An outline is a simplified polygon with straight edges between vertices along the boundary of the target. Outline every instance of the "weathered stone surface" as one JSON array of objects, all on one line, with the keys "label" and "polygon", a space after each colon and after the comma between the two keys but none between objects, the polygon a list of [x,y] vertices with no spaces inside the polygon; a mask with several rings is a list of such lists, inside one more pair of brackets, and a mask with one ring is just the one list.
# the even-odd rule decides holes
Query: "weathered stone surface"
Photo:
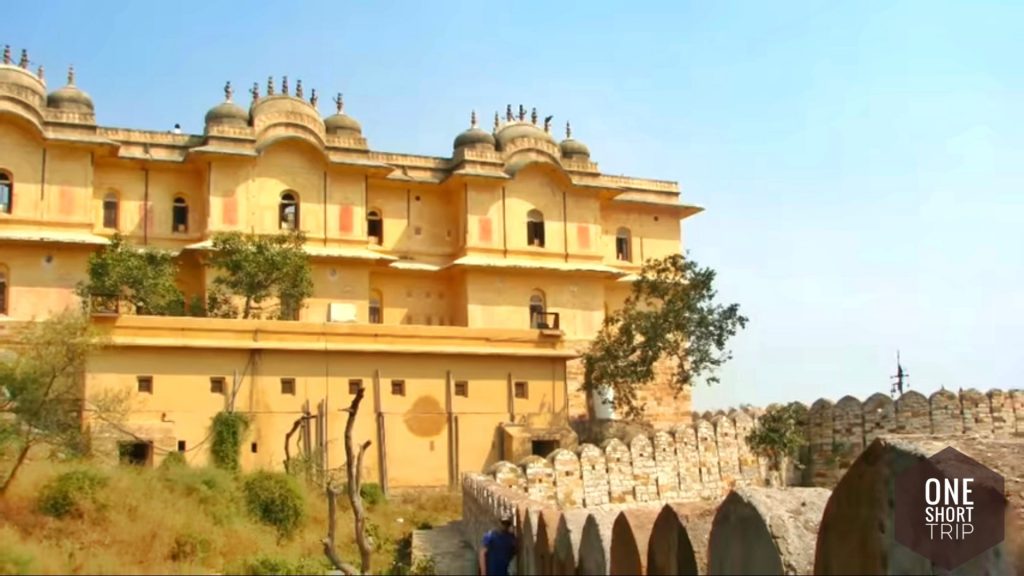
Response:
[{"label": "weathered stone surface", "polygon": [[987,393],[991,412],[993,433],[994,438],[1007,439],[1013,435],[1015,428],[1015,420],[1010,395],[998,389],[993,389]]},{"label": "weathered stone surface", "polygon": [[991,409],[987,396],[974,389],[969,389],[962,392],[960,396],[961,409],[963,417],[963,425],[964,433],[979,436],[991,436],[993,432]]},{"label": "weathered stone surface", "polygon": [[714,428],[708,420],[702,419],[697,422],[696,426],[700,467],[701,485],[700,493],[702,497],[712,497],[718,494],[721,488],[721,479],[719,467],[719,458]]},{"label": "weathered stone surface", "polygon": [[654,454],[657,473],[657,490],[660,500],[674,500],[678,498],[679,490],[678,464],[675,441],[671,433],[664,431],[657,431],[654,436]]},{"label": "weathered stone surface", "polygon": [[692,423],[679,425],[675,430],[675,437],[677,449],[677,459],[680,485],[679,496],[681,500],[692,500],[698,498],[701,481],[700,462],[696,430]]},{"label": "weathered stone surface", "polygon": [[601,506],[609,503],[609,483],[606,458],[601,449],[591,444],[583,444],[578,449],[584,500],[584,505],[588,507]]},{"label": "weathered stone surface", "polygon": [[888,395],[877,393],[870,396],[864,403],[862,408],[864,425],[864,441],[869,443],[879,436],[895,433],[898,427],[895,404]]},{"label": "weathered stone surface", "polygon": [[639,434],[630,439],[630,452],[632,460],[635,498],[637,502],[646,502],[658,500],[657,473],[652,446],[650,441],[646,435]]},{"label": "weathered stone surface", "polygon": [[932,394],[929,399],[932,427],[932,433],[937,435],[958,434],[963,433],[963,420],[959,398],[951,392],[945,390],[941,390]]},{"label": "weathered stone surface", "polygon": [[834,406],[832,402],[826,399],[820,399],[810,406],[808,415],[809,441],[809,447],[811,459],[811,479],[814,486],[832,486],[835,476],[835,458],[833,454],[834,433],[833,428],[833,414]]},{"label": "weathered stone surface", "polygon": [[843,473],[853,462],[863,449],[864,429],[862,404],[858,399],[852,396],[845,396],[836,403],[833,412],[833,420],[834,454],[839,474]]},{"label": "weathered stone surface", "polygon": [[539,514],[534,545],[534,560],[535,574],[539,576],[552,576],[556,574],[555,570],[555,541],[557,534],[557,528],[562,516],[560,510],[553,509],[542,509]]},{"label": "weathered stone surface", "polygon": [[735,411],[730,414],[735,427],[738,447],[738,455],[740,474],[744,485],[753,485],[757,484],[761,475],[758,459],[746,440],[753,428],[754,424],[753,418],[745,411]]},{"label": "weathered stone surface", "polygon": [[712,422],[715,428],[716,440],[719,459],[719,469],[720,479],[723,485],[729,487],[733,486],[740,475],[739,460],[739,450],[736,431],[732,420],[725,415],[717,415]]},{"label": "weathered stone surface", "polygon": [[519,467],[507,461],[498,461],[488,469],[488,474],[492,475],[497,483],[502,486],[512,489],[526,491],[527,484],[525,475]]},{"label": "weathered stone surface", "polygon": [[931,418],[929,401],[925,396],[915,391],[909,391],[902,394],[895,402],[898,426],[896,431],[901,434],[931,434]]},{"label": "weathered stone surface", "polygon": [[652,530],[648,549],[647,574],[665,576],[707,574],[707,549],[712,523],[718,502],[701,502],[686,504],[667,504],[660,510]]},{"label": "weathered stone surface", "polygon": [[519,552],[516,559],[518,574],[529,575],[534,574],[538,574],[538,567],[536,563],[537,528],[540,520],[540,509],[531,508],[527,508],[522,515],[519,537]]},{"label": "weathered stone surface", "polygon": [[785,489],[746,487],[731,491],[716,513],[709,538],[708,574],[811,574],[814,566],[813,547],[809,544],[814,542],[820,519],[830,493],[826,488],[789,488]]},{"label": "weathered stone surface", "polygon": [[561,508],[574,508],[582,506],[584,494],[579,461],[574,452],[564,449],[559,449],[549,454],[548,459],[552,466],[554,475],[556,501]]},{"label": "weathered stone surface", "polygon": [[613,438],[605,442],[602,446],[606,459],[609,487],[609,499],[611,503],[623,503],[635,501],[633,472],[632,461],[629,448],[617,439]]},{"label": "weathered stone surface", "polygon": [[614,522],[612,532],[611,551],[609,563],[609,574],[614,575],[632,576],[645,574],[651,532],[660,510],[653,508],[644,509],[628,509],[621,512]]},{"label": "weathered stone surface", "polygon": [[1015,389],[1009,391],[1010,402],[1014,415],[1015,426],[1014,430],[1019,434],[1024,434],[1024,391]]},{"label": "weathered stone surface", "polygon": [[[584,524],[579,551],[579,558],[577,562],[577,574],[581,576],[607,576],[609,572],[609,560],[611,556],[612,533],[614,524],[618,516],[619,511],[592,511],[588,516]],[[520,572],[520,574],[529,574],[529,572]]]},{"label": "weathered stone surface", "polygon": [[554,471],[550,463],[542,457],[532,455],[523,459],[520,463],[527,481],[527,494],[532,499],[543,502],[556,503],[554,480]]},{"label": "weathered stone surface", "polygon": [[560,575],[568,575],[575,574],[582,538],[583,527],[590,513],[585,510],[565,510],[560,518],[555,539],[555,549],[553,563],[553,574]]},{"label": "weathered stone surface", "polygon": [[[833,491],[823,514],[816,544],[814,573],[823,575],[838,574],[931,574],[933,569],[930,561],[902,546],[896,544],[894,518],[896,480],[901,473],[946,448],[951,446],[1006,476],[995,461],[1004,461],[1019,471],[1019,454],[1024,442],[967,439],[958,434],[953,436],[895,436],[878,438],[864,451]],[[961,574],[1010,574],[1005,543],[989,550],[958,569]],[[1007,481],[1007,492],[1019,491],[1021,484]]]}]

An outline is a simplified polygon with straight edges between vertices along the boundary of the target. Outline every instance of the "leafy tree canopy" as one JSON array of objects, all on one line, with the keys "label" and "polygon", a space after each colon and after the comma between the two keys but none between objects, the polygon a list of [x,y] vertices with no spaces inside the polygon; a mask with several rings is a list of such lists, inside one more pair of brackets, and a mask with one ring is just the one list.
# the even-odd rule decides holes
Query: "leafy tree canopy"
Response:
[{"label": "leafy tree canopy", "polygon": [[714,371],[732,357],[726,346],[729,339],[746,326],[748,319],[740,314],[738,304],[722,305],[715,302],[717,294],[714,288],[715,272],[679,255],[673,255],[662,259],[651,259],[646,262],[622,308],[606,316],[603,326],[583,357],[586,371],[584,390],[612,391],[614,407],[628,418],[642,418],[644,408],[638,401],[638,390],[655,379],[657,362],[664,361],[673,368],[669,385],[678,393],[703,376],[709,384],[719,382]]},{"label": "leafy tree canopy", "polygon": [[760,416],[756,425],[750,432],[746,440],[748,444],[755,453],[768,459],[773,470],[780,471],[784,459],[795,457],[799,448],[806,443],[806,439],[803,428],[807,417],[807,409],[798,403],[792,403],[784,406],[771,406]]},{"label": "leafy tree canopy", "polygon": [[[268,310],[275,319],[297,320],[303,301],[312,294],[313,284],[309,257],[303,249],[305,237],[300,231],[266,236],[236,232],[219,233],[213,237],[213,253],[208,265],[219,272],[213,283],[217,290],[229,296],[233,296],[243,301],[241,318],[261,318],[266,300],[277,298],[277,310]],[[210,311],[211,315],[218,315],[217,311]]]},{"label": "leafy tree canopy", "polygon": [[87,303],[91,297],[104,298],[116,298],[122,305],[122,313],[145,315],[182,315],[184,311],[184,298],[176,283],[178,265],[175,256],[168,252],[133,246],[122,235],[115,235],[109,245],[90,256],[88,263],[88,281],[77,285],[77,294]]}]

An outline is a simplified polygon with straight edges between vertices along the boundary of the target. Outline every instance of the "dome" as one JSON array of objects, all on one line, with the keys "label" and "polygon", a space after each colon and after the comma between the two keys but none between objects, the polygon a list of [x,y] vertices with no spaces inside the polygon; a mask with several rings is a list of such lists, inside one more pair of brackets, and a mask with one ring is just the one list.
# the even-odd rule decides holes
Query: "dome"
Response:
[{"label": "dome", "polygon": [[546,132],[535,124],[524,121],[513,121],[506,124],[499,129],[496,134],[496,140],[500,147],[504,148],[509,143],[516,139],[527,138],[542,140],[555,144],[555,141],[550,133]]},{"label": "dome", "polygon": [[89,95],[72,84],[69,84],[49,94],[47,98],[47,106],[54,109],[90,113],[94,113],[94,106],[92,100]]},{"label": "dome", "polygon": [[581,142],[577,140],[569,138],[560,142],[560,149],[563,156],[567,158],[574,158],[576,157],[589,158],[590,152],[587,146]]},{"label": "dome", "polygon": [[205,121],[206,125],[223,125],[244,127],[248,125],[249,119],[249,113],[239,106],[229,101],[225,101],[210,109],[205,116]]},{"label": "dome", "polygon": [[457,150],[463,147],[484,147],[494,149],[496,141],[493,135],[477,127],[476,114],[474,110],[471,117],[471,127],[458,135],[454,141],[453,148]]},{"label": "dome", "polygon": [[343,136],[361,136],[361,127],[360,123],[343,112],[339,112],[324,120],[326,130],[329,134]]}]

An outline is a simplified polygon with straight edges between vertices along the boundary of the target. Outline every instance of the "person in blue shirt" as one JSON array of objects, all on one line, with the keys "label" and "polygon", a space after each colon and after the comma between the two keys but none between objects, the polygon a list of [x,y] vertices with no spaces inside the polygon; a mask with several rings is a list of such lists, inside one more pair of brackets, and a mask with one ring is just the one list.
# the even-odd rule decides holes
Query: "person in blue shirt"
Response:
[{"label": "person in blue shirt", "polygon": [[482,545],[479,555],[479,566],[481,576],[508,576],[509,565],[516,555],[517,541],[512,528],[513,522],[511,514],[505,513],[501,518],[501,528],[488,531],[483,538]]}]

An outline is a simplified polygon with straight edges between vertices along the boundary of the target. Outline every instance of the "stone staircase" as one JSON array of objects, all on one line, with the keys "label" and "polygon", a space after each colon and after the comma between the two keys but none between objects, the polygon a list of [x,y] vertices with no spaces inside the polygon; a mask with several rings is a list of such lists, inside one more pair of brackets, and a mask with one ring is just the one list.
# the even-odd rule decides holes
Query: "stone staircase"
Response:
[{"label": "stone staircase", "polygon": [[432,529],[420,530],[414,530],[412,536],[412,562],[414,567],[418,561],[429,557],[433,559],[436,574],[473,576],[477,574],[477,564],[473,547],[465,538],[460,521],[455,521]]}]

